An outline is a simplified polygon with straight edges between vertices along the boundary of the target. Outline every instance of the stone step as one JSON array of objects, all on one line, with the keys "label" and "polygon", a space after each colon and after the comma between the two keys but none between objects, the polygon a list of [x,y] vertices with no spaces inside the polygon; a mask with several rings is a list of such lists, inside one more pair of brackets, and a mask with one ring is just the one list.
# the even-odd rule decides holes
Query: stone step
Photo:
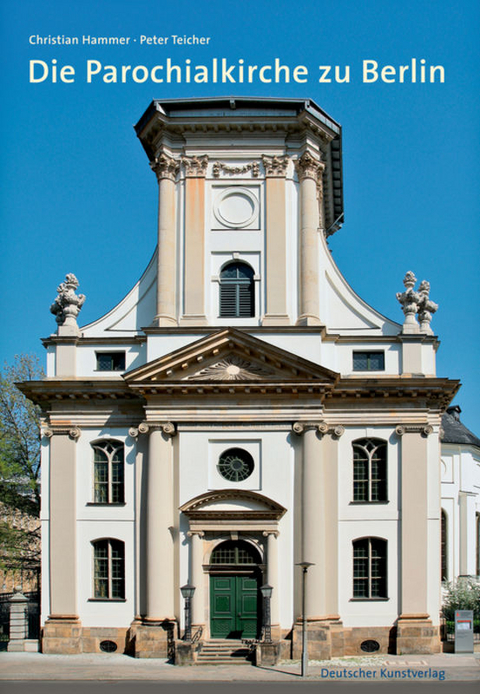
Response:
[{"label": "stone step", "polygon": [[247,657],[250,652],[249,648],[240,640],[213,639],[203,643],[202,649],[197,656],[197,665],[249,665],[251,664]]}]

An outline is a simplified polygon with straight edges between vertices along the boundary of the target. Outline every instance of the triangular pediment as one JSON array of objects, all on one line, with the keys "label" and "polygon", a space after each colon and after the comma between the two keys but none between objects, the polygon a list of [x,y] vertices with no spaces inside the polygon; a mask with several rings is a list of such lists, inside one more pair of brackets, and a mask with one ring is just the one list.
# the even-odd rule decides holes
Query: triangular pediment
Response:
[{"label": "triangular pediment", "polygon": [[313,381],[317,383],[334,384],[340,375],[332,371],[236,329],[228,328],[215,333],[157,359],[128,373],[124,377],[128,385],[180,382],[198,383],[217,382],[248,382],[252,383],[299,382],[303,383]]}]

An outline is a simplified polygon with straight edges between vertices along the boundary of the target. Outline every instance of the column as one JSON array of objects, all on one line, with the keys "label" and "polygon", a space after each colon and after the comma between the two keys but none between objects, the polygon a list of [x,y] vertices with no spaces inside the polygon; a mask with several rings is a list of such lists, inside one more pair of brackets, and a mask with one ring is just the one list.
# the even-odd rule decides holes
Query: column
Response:
[{"label": "column", "polygon": [[[429,546],[429,514],[428,504],[429,496],[428,435],[433,431],[430,426],[412,425],[401,425],[396,428],[396,432],[401,438],[401,492],[400,593],[400,614],[397,625],[397,654],[438,652],[440,647],[438,628],[433,628],[428,611],[429,563],[440,566],[440,542],[436,548]],[[436,522],[440,523],[438,510]],[[435,470],[438,463],[438,458],[435,462]]]},{"label": "column", "polygon": [[200,157],[184,157],[182,161],[185,167],[185,212],[184,287],[183,316],[181,322],[196,325],[205,325],[207,322],[205,313],[205,178],[208,161],[207,155]]},{"label": "column", "polygon": [[[311,658],[322,659],[344,654],[343,627],[338,614],[338,500],[338,439],[344,434],[344,429],[341,425],[330,429],[325,422],[303,424],[299,423],[293,424],[294,433],[303,433],[302,515],[302,562],[312,562],[314,566],[309,567],[306,578],[305,613],[308,623],[308,651]],[[297,622],[294,632],[294,654],[300,655],[300,629]],[[296,578],[298,586],[302,580],[301,569],[297,567]]]},{"label": "column", "polygon": [[[174,543],[172,531],[174,525],[173,452],[172,437],[175,432],[174,426],[169,423],[161,425],[148,425],[150,429],[147,472],[146,555],[146,621],[156,621],[171,620],[175,619],[174,598]],[[141,424],[139,431],[143,427],[143,434],[146,426]]]},{"label": "column", "polygon": [[158,243],[157,276],[157,302],[155,324],[160,327],[164,326],[177,325],[177,278],[176,269],[177,265],[176,248],[176,214],[175,183],[176,175],[179,169],[179,162],[162,152],[152,165],[159,183]]},{"label": "column", "polygon": [[195,587],[195,591],[192,602],[192,626],[197,627],[205,624],[205,607],[204,588],[203,555],[203,542],[204,532],[200,531],[191,531],[187,533],[191,540],[191,554],[190,577],[190,583]]},{"label": "column", "polygon": [[302,561],[315,563],[308,570],[306,600],[306,610],[309,620],[338,620],[338,551],[337,526],[338,522],[337,501],[337,477],[338,439],[343,433],[343,427],[336,427],[333,437],[319,430],[326,429],[325,425],[306,425],[303,437],[302,529],[303,541],[303,552]]},{"label": "column", "polygon": [[320,325],[319,311],[318,244],[318,229],[320,225],[318,195],[322,195],[321,176],[325,164],[314,158],[307,150],[296,163],[296,167],[300,185],[300,218],[299,267],[299,317],[296,324],[303,325]]},{"label": "column", "polygon": [[307,578],[306,605],[306,613],[310,619],[317,617],[323,613],[323,588],[321,577],[323,558],[324,530],[322,501],[320,497],[322,476],[321,471],[321,453],[320,440],[317,436],[316,428],[310,427],[305,430],[303,437],[303,448],[302,513],[302,535],[303,543],[302,561],[310,562],[315,565],[309,568]]},{"label": "column", "polygon": [[287,257],[286,224],[286,182],[285,177],[289,161],[287,157],[271,157],[263,156],[262,158],[265,169],[266,185],[266,240],[265,244],[266,284],[266,308],[263,325],[283,325],[290,324],[287,308]]},{"label": "column", "polygon": [[267,536],[267,582],[273,588],[270,606],[271,612],[271,623],[272,627],[278,627],[280,622],[279,615],[279,593],[278,570],[278,532],[270,531],[272,532],[263,532],[264,536]]}]

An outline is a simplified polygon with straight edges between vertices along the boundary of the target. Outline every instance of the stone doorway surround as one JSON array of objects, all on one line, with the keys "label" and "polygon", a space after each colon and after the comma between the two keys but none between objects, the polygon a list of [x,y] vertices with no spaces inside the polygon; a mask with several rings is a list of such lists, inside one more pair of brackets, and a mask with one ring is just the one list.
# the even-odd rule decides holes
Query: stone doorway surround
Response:
[{"label": "stone doorway surround", "polygon": [[215,547],[227,540],[243,540],[253,545],[262,559],[262,563],[258,565],[263,577],[263,581],[273,586],[271,610],[272,632],[273,638],[280,639],[280,630],[278,606],[278,560],[277,539],[279,532],[278,525],[280,520],[286,512],[285,508],[276,502],[256,492],[236,489],[210,491],[195,498],[180,507],[180,511],[188,518],[189,529],[187,533],[190,538],[190,583],[196,587],[192,607],[192,622],[194,631],[202,628],[203,638],[210,638],[209,582],[212,571],[218,571],[219,567],[210,563],[210,558]]}]

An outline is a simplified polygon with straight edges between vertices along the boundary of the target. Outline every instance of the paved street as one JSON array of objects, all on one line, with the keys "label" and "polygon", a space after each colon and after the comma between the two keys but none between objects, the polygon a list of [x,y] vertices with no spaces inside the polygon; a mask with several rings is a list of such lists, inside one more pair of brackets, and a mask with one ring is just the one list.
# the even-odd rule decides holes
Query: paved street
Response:
[{"label": "paved street", "polygon": [[[283,662],[274,668],[255,667],[250,665],[175,667],[163,660],[149,659],[134,659],[124,655],[113,654],[49,655],[35,653],[0,653],[0,688],[4,693],[6,681],[33,681],[38,682],[56,680],[80,681],[143,682],[149,681],[170,683],[193,682],[238,682],[307,683],[300,679],[300,663]],[[471,655],[440,654],[421,656],[378,656],[346,658],[310,663],[307,682],[363,683],[369,686],[389,682],[427,685],[453,681],[465,683],[480,681],[480,654]]]}]

